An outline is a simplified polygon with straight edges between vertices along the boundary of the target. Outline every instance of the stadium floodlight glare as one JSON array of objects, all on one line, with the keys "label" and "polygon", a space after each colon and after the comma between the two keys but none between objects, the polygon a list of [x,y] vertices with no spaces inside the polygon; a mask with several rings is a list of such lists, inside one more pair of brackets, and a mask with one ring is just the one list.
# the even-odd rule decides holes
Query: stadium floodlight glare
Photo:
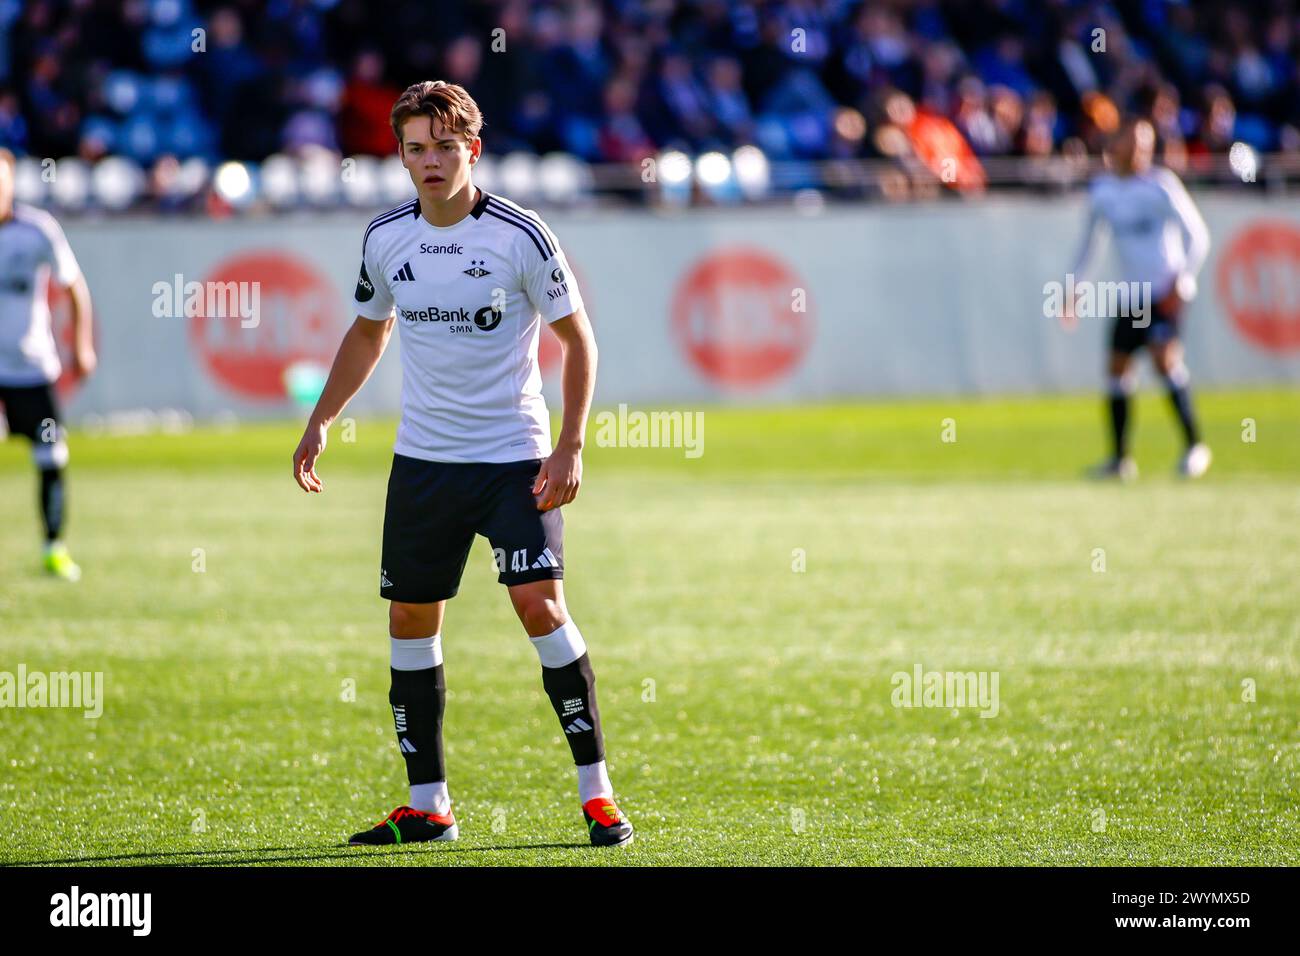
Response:
[{"label": "stadium floodlight glare", "polygon": [[144,175],[140,168],[130,159],[114,156],[110,156],[103,159],[95,165],[92,174],[92,184],[94,196],[97,202],[104,207],[113,210],[121,210],[130,206],[141,194],[144,182]]},{"label": "stadium floodlight glare", "polygon": [[54,177],[50,185],[50,196],[58,205],[71,209],[79,209],[84,207],[87,201],[90,189],[90,172],[86,163],[80,159],[68,157],[57,161],[54,172]]},{"label": "stadium floodlight glare", "polygon": [[585,162],[567,153],[550,153],[543,157],[538,166],[538,177],[541,193],[548,201],[556,203],[572,203],[590,190],[592,180],[590,169]]},{"label": "stadium floodlight glare", "polygon": [[504,157],[499,166],[500,188],[504,194],[525,199],[532,197],[537,192],[538,182],[538,164],[536,155],[516,150]]},{"label": "stadium floodlight glare", "polygon": [[691,162],[688,156],[680,151],[671,150],[663,153],[659,156],[657,163],[660,183],[665,187],[679,186],[687,183],[691,174]]},{"label": "stadium floodlight glare", "polygon": [[288,207],[298,200],[299,191],[297,166],[293,159],[282,154],[272,154],[261,163],[260,176],[263,196],[275,207]]},{"label": "stadium floodlight glare", "polygon": [[1258,166],[1258,158],[1253,148],[1244,142],[1238,141],[1232,144],[1229,151],[1229,164],[1234,173],[1244,182],[1252,183],[1256,181]]},{"label": "stadium floodlight glare", "polygon": [[771,176],[769,163],[761,149],[752,145],[744,145],[735,150],[732,157],[732,164],[737,182],[745,196],[752,199],[765,195],[769,189]]},{"label": "stadium floodlight glare", "polygon": [[680,151],[669,150],[660,154],[655,165],[661,200],[669,206],[680,207],[688,205],[691,197],[691,185],[692,163],[690,158]]},{"label": "stadium floodlight glare", "polygon": [[249,169],[245,164],[235,161],[227,161],[218,167],[214,176],[213,185],[219,197],[234,207],[244,207],[251,202],[254,195],[253,180]]},{"label": "stadium floodlight glare", "polygon": [[417,191],[400,159],[395,154],[382,161],[379,171],[380,186],[385,203],[400,203],[408,201],[416,197]]},{"label": "stadium floodlight glare", "polygon": [[698,179],[704,187],[714,188],[724,186],[732,176],[732,165],[730,159],[721,152],[711,151],[703,154],[696,160],[695,169]]}]

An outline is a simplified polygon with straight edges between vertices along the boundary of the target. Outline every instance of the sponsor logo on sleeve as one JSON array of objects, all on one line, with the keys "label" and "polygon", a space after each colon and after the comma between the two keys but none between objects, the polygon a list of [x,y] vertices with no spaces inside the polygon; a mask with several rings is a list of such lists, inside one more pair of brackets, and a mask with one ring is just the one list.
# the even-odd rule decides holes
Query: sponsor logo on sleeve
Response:
[{"label": "sponsor logo on sleeve", "polygon": [[371,300],[374,295],[374,287],[369,277],[364,262],[361,266],[357,287],[355,294],[355,299],[360,302],[366,302]]},{"label": "sponsor logo on sleeve", "polygon": [[546,294],[549,300],[553,301],[568,294],[567,282],[565,272],[558,266],[551,271],[550,276],[551,281],[554,285],[554,288],[547,290]]}]

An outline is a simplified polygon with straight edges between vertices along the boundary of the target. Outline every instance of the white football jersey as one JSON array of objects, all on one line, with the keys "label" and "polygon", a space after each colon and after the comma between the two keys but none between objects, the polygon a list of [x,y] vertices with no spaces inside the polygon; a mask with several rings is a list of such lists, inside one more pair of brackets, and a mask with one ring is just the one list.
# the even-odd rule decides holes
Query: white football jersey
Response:
[{"label": "white football jersey", "polygon": [[549,416],[542,393],[538,353],[541,318],[551,323],[576,311],[583,305],[574,278],[553,233],[534,212],[483,191],[471,214],[448,228],[431,225],[421,214],[415,199],[372,220],[362,244],[362,265],[354,302],[358,315],[383,322],[396,312],[403,366],[402,413],[394,449],[399,454],[432,461],[505,463],[546,457],[551,451]]},{"label": "white football jersey", "polygon": [[1155,301],[1163,298],[1180,276],[1195,277],[1209,252],[1209,232],[1204,220],[1178,177],[1168,169],[1154,168],[1145,173],[1122,177],[1106,173],[1095,178],[1089,188],[1089,214],[1082,243],[1073,271],[1077,281],[1082,280],[1094,247],[1098,226],[1103,222],[1108,225],[1116,247],[1124,281],[1151,283],[1151,293]]},{"label": "white football jersey", "polygon": [[0,385],[27,386],[51,383],[60,376],[61,366],[52,330],[47,294],[51,274],[60,286],[70,286],[82,273],[60,226],[50,214],[36,208],[15,204],[12,218],[0,223]]}]

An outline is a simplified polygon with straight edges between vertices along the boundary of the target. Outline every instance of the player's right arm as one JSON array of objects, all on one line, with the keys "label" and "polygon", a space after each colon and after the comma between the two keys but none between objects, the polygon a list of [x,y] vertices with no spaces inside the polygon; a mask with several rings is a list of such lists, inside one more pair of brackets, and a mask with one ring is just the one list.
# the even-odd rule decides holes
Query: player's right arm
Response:
[{"label": "player's right arm", "polygon": [[[1070,273],[1074,276],[1076,295],[1096,248],[1101,218],[1096,199],[1096,181],[1089,187],[1087,203],[1087,218]],[[1071,299],[1063,302],[1063,312],[1060,318],[1063,328],[1072,329],[1077,323],[1075,302]]]},{"label": "player's right arm", "polygon": [[394,318],[378,321],[359,316],[345,335],[337,353],[322,393],[308,422],[303,436],[294,454],[294,477],[305,492],[321,492],[324,484],[315,471],[315,462],[326,446],[328,428],[368,379],[384,353],[394,325]]},{"label": "player's right arm", "polygon": [[1178,222],[1184,244],[1185,258],[1184,271],[1177,278],[1174,291],[1182,301],[1190,301],[1196,294],[1196,277],[1204,264],[1210,250],[1210,236],[1208,226],[1182,182],[1171,170],[1159,170],[1158,181],[1168,197],[1171,216]]},{"label": "player's right arm", "polygon": [[[322,492],[323,484],[315,470],[315,464],[326,445],[328,428],[368,379],[384,353],[395,323],[392,295],[382,277],[384,273],[374,260],[374,245],[363,242],[362,263],[354,301],[357,317],[341,343],[325,385],[293,457],[295,481],[307,492]],[[381,277],[380,282],[372,282],[369,277],[372,273]]]}]

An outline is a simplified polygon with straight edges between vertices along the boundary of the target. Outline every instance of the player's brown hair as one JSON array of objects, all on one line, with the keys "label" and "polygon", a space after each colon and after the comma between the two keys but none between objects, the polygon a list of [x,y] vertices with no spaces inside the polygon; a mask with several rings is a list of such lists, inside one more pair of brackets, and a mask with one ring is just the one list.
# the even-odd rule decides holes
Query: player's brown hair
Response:
[{"label": "player's brown hair", "polygon": [[409,86],[396,101],[392,110],[390,120],[393,131],[400,145],[402,141],[402,128],[405,121],[414,116],[427,116],[441,121],[446,128],[464,135],[471,140],[477,138],[484,124],[481,112],[475,101],[463,87],[443,81],[423,81]]}]

